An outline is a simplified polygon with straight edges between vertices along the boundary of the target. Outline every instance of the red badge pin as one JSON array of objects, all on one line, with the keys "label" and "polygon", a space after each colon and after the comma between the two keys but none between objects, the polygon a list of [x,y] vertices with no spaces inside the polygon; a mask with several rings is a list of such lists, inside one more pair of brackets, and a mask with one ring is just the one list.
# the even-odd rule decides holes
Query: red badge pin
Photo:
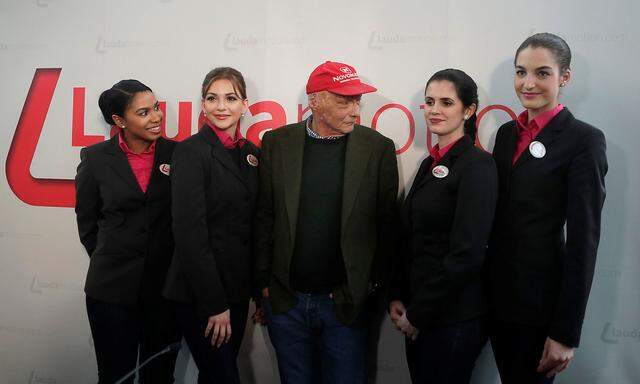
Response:
[{"label": "red badge pin", "polygon": [[432,173],[436,178],[444,178],[449,174],[449,170],[446,166],[442,165],[440,165],[433,168]]},{"label": "red badge pin", "polygon": [[170,175],[170,165],[168,164],[162,164],[159,166],[159,170],[164,174],[168,176]]},{"label": "red badge pin", "polygon": [[252,166],[257,167],[259,162],[257,157],[255,155],[251,154],[248,154],[246,158],[248,163]]}]

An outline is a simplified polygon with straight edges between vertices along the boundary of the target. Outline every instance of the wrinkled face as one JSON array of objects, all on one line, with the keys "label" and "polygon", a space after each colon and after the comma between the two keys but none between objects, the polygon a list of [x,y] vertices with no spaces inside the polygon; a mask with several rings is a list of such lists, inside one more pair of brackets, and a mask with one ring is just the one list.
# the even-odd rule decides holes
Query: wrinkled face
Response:
[{"label": "wrinkled face", "polygon": [[124,133],[128,138],[149,141],[156,141],[161,135],[161,123],[163,118],[163,114],[159,107],[158,102],[154,94],[149,91],[136,93],[132,98],[130,104],[126,109],[123,116],[112,115],[112,116],[117,125],[121,127],[124,126]]},{"label": "wrinkled face", "polygon": [[468,116],[474,112],[475,105],[466,109],[458,96],[454,84],[446,80],[435,80],[429,83],[425,93],[425,100],[424,115],[428,129],[433,133],[439,136],[446,136],[454,134],[464,134],[464,122],[465,114]]},{"label": "wrinkled face", "polygon": [[316,93],[314,97],[310,98],[310,105],[313,115],[314,120],[319,124],[335,135],[342,135],[350,133],[353,129],[360,114],[360,107],[361,95],[351,96],[344,96],[325,91]]},{"label": "wrinkled face", "polygon": [[211,83],[206,93],[202,102],[202,108],[210,122],[220,129],[225,131],[236,126],[242,115],[248,108],[248,102],[238,94],[231,81],[224,79],[220,79]]},{"label": "wrinkled face", "polygon": [[516,59],[514,85],[515,91],[521,103],[529,111],[530,119],[545,111],[550,110],[557,106],[560,87],[567,83],[570,78],[570,70],[566,70],[562,74],[559,65],[550,50],[540,47],[533,48],[529,46],[520,52]]}]

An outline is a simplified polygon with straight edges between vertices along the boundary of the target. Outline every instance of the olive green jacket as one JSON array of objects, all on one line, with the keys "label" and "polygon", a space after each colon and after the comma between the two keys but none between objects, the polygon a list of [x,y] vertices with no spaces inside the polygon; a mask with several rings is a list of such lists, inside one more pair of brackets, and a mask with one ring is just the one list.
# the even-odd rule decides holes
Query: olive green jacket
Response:
[{"label": "olive green jacket", "polygon": [[[394,144],[390,139],[367,127],[356,125],[347,138],[343,191],[341,231],[341,246],[347,280],[342,286],[336,287],[333,294],[337,317],[345,324],[352,323],[361,311],[369,294],[375,289],[385,284],[394,250],[397,207],[398,173]],[[260,188],[254,233],[254,283],[257,290],[268,287],[270,294],[270,303],[274,313],[281,313],[292,308],[296,304],[295,294],[290,285],[290,268],[295,241],[297,219],[301,185],[304,146],[307,122],[303,121],[265,133],[263,137],[261,159],[259,168]]]}]

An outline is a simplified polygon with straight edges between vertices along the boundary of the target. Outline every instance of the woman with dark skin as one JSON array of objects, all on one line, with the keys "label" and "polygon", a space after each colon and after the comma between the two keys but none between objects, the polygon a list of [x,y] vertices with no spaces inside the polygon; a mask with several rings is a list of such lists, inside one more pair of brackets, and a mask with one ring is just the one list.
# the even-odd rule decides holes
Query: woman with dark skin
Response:
[{"label": "woman with dark skin", "polygon": [[478,100],[476,83],[466,74],[454,68],[437,72],[428,80],[425,91],[425,120],[430,132],[438,135],[438,143],[422,163],[402,207],[403,230],[401,260],[394,275],[391,291],[390,316],[396,327],[406,335],[406,352],[412,383],[468,383],[476,360],[487,340],[485,315],[487,310],[481,272],[484,264],[486,247],[491,229],[497,193],[497,178],[495,165],[490,155],[474,146]]},{"label": "woman with dark skin", "polygon": [[571,51],[564,39],[549,33],[540,33],[527,38],[516,51],[514,86],[516,94],[525,109],[516,120],[503,124],[497,133],[493,155],[498,168],[499,194],[495,222],[489,249],[491,316],[491,342],[502,382],[506,384],[551,383],[556,374],[567,368],[579,343],[582,323],[593,276],[600,233],[601,212],[605,197],[604,178],[607,172],[606,145],[603,133],[598,129],[577,119],[559,102],[560,90],[568,85],[571,78]]},{"label": "woman with dark skin", "polygon": [[232,68],[222,67],[213,70],[206,75],[202,88],[202,108],[205,120],[200,132],[177,145],[173,160],[172,182],[174,231],[176,242],[176,252],[165,287],[165,296],[175,302],[178,320],[199,371],[198,383],[239,383],[239,374],[236,361],[246,324],[250,294],[251,250],[250,246],[251,226],[258,189],[258,148],[241,136],[239,121],[248,108],[245,83],[241,73]]},{"label": "woman with dark skin", "polygon": [[[82,149],[76,177],[76,213],[80,239],[91,258],[85,285],[87,311],[94,343],[98,367],[99,383],[114,383],[136,367],[137,361],[141,362],[180,339],[173,315],[161,292],[173,251],[170,206],[170,161],[175,143],[161,137],[162,112],[151,89],[136,80],[123,80],[101,94],[99,105],[106,122],[118,128],[118,133],[109,140]],[[139,383],[173,383],[173,373],[177,353],[170,353],[157,358],[140,370]],[[134,374],[126,383],[133,383]]]}]

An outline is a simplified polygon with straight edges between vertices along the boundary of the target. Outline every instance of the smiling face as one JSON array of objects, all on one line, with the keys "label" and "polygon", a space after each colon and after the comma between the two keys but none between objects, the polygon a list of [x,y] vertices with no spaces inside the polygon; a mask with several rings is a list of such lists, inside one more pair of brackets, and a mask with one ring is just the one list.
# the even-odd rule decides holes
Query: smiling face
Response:
[{"label": "smiling face", "polygon": [[242,115],[248,109],[248,102],[240,96],[230,80],[224,79],[219,79],[212,82],[205,94],[202,103],[203,110],[207,118],[218,128],[233,136],[235,135],[235,130],[229,128],[235,127]]},{"label": "smiling face", "polygon": [[163,118],[163,114],[159,107],[158,102],[154,94],[149,91],[135,93],[125,110],[123,116],[113,115],[112,117],[115,123],[122,128],[127,142],[134,141],[152,142],[158,139],[162,133],[160,126]]},{"label": "smiling face", "polygon": [[360,115],[360,109],[361,95],[349,96],[344,96],[325,91],[309,94],[309,105],[312,111],[313,117],[313,126],[317,133],[322,136],[337,135],[344,135],[349,133],[353,130],[357,120]]},{"label": "smiling face", "polygon": [[534,48],[530,46],[520,51],[516,59],[515,66],[515,72],[514,87],[517,95],[523,107],[527,108],[529,115],[529,119],[532,119],[541,113],[555,108],[558,104],[558,99],[560,88],[567,84],[570,79],[571,74],[569,68],[562,72],[558,63],[555,59],[551,51],[545,48],[539,47]]},{"label": "smiling face", "polygon": [[471,116],[475,111],[475,105],[465,107],[457,94],[455,86],[452,82],[445,80],[436,80],[430,82],[427,87],[425,93],[425,100],[424,115],[428,129],[439,137],[438,141],[443,146],[455,139],[464,136],[464,127],[465,117]]}]

